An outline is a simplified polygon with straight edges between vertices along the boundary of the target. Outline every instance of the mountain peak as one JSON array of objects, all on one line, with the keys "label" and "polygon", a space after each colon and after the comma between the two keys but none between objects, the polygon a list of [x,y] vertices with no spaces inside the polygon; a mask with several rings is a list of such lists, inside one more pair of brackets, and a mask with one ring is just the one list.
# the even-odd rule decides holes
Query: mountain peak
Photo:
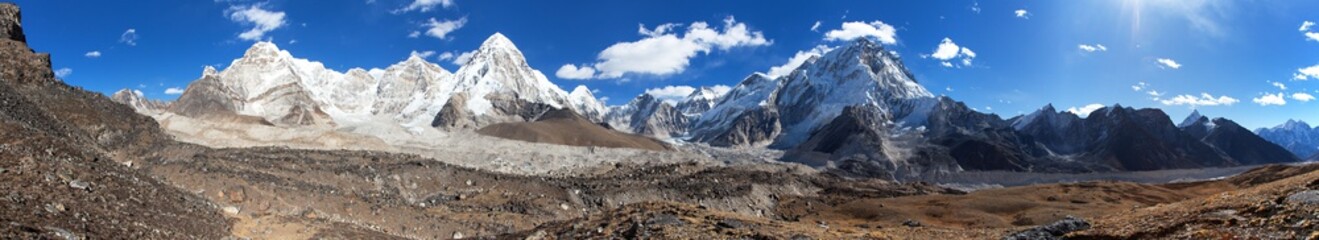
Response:
[{"label": "mountain peak", "polygon": [[202,77],[217,75],[218,73],[217,69],[212,66],[208,65],[207,64],[204,68]]},{"label": "mountain peak", "polygon": [[251,46],[244,54],[244,58],[265,57],[272,57],[279,56],[282,50],[278,46],[272,42],[266,41],[258,41]]},{"label": "mountain peak", "polygon": [[584,85],[578,85],[570,92],[570,96],[583,96],[587,97],[594,98],[592,91],[587,87]]},{"label": "mountain peak", "polygon": [[1301,120],[1289,119],[1288,121],[1278,127],[1281,128],[1291,130],[1309,130],[1312,128],[1307,123]]},{"label": "mountain peak", "polygon": [[1196,110],[1192,110],[1194,111],[1186,117],[1177,127],[1184,127],[1193,125],[1199,123],[1199,122],[1209,120]]},{"label": "mountain peak", "polygon": [[511,40],[501,33],[497,32],[487,38],[482,44],[480,48],[482,49],[491,48],[510,48],[516,50],[516,47]]}]

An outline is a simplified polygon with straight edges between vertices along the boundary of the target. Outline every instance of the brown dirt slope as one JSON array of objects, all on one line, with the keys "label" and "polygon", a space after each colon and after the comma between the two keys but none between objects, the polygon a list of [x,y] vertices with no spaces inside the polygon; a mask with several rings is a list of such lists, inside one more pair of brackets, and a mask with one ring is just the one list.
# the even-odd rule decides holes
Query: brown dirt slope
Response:
[{"label": "brown dirt slope", "polygon": [[661,151],[670,149],[666,144],[658,140],[638,135],[628,134],[611,130],[593,122],[567,109],[560,109],[546,112],[534,122],[517,122],[493,124],[480,129],[476,132],[485,135],[523,141],[578,146],[591,146],[615,148],[630,148]]}]

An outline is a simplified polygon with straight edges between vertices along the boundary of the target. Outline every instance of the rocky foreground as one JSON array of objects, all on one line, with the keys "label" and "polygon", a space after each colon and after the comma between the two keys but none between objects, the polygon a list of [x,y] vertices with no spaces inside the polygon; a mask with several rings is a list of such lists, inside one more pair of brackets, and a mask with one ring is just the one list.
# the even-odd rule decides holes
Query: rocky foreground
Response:
[{"label": "rocky foreground", "polygon": [[28,49],[14,4],[0,4],[0,203],[0,239],[436,239],[461,238],[542,239],[984,239],[1015,237],[1045,239],[1061,236],[1084,239],[1217,239],[1222,238],[1319,239],[1319,170],[1317,166],[1271,166],[1217,181],[1150,185],[1118,182],[1051,184],[964,192],[926,184],[845,178],[792,165],[768,164],[722,165],[697,162],[641,164],[623,163],[600,167],[589,174],[548,176],[499,173],[447,164],[445,158],[372,151],[303,150],[274,147],[217,149],[173,140],[152,120],[102,95],[64,84],[53,76],[49,56]]}]

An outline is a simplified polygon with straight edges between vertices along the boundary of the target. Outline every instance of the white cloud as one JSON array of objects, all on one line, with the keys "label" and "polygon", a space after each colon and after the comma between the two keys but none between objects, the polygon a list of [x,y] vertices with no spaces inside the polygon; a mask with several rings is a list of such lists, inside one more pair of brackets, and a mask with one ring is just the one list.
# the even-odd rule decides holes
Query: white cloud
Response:
[{"label": "white cloud", "polygon": [[970,8],[970,10],[978,14],[981,12],[981,8],[979,7],[978,2],[973,2],[973,4]]},{"label": "white cloud", "polygon": [[596,74],[596,70],[590,66],[586,66],[578,67],[572,64],[565,64],[558,69],[555,74],[558,77],[564,79],[588,79],[592,78]]},{"label": "white cloud", "polygon": [[843,41],[850,40],[862,37],[873,37],[883,44],[896,44],[897,40],[896,32],[896,28],[881,21],[873,21],[869,23],[858,21],[854,22],[843,22],[840,29],[832,30],[825,33],[825,40],[836,41]]},{"label": "white cloud", "polygon": [[674,104],[678,101],[683,99],[696,90],[696,89],[690,86],[667,86],[660,88],[654,88],[645,90],[646,93],[651,95],[670,104]]},{"label": "white cloud", "polygon": [[818,29],[821,25],[821,21],[815,21],[813,25],[811,26],[810,30],[814,32],[818,32]]},{"label": "white cloud", "polygon": [[1226,96],[1220,96],[1216,97],[1208,93],[1203,93],[1199,96],[1186,94],[1175,96],[1169,99],[1160,100],[1161,104],[1172,106],[1178,106],[1185,105],[1193,107],[1204,106],[1221,106],[1219,105],[1230,106],[1240,101],[1236,99]]},{"label": "white cloud", "polygon": [[1159,63],[1161,68],[1164,68],[1179,69],[1182,65],[1171,59],[1165,58],[1159,58],[1155,60]]},{"label": "white cloud", "polygon": [[467,23],[467,17],[463,17],[457,20],[449,20],[439,21],[434,18],[430,18],[427,22],[422,24],[425,29],[425,35],[441,39],[447,39],[448,34],[461,28]]},{"label": "white cloud", "polygon": [[451,8],[454,4],[454,0],[414,0],[411,4],[401,9],[394,11],[397,13],[412,11],[428,12],[438,5],[444,8]]},{"label": "white cloud", "polygon": [[770,77],[773,78],[789,74],[800,66],[804,62],[812,57],[816,57],[821,56],[825,53],[832,50],[833,48],[823,45],[818,45],[811,49],[803,51],[799,51],[785,63],[783,65],[771,67],[766,74]]},{"label": "white cloud", "polygon": [[1016,17],[1025,19],[1029,19],[1030,14],[1031,15],[1027,10],[1023,9],[1018,9],[1013,12]]},{"label": "white cloud", "polygon": [[597,57],[599,62],[589,65],[583,65],[580,67],[591,67],[597,71],[595,78],[620,78],[625,74],[639,74],[662,75],[684,72],[692,58],[699,54],[707,54],[715,49],[726,50],[736,47],[766,46],[772,44],[760,31],[753,31],[744,23],[738,22],[730,15],[724,21],[722,32],[704,22],[695,22],[687,26],[687,31],[681,33],[673,31],[681,24],[663,24],[649,30],[642,24],[637,32],[646,37],[638,41],[616,43],[601,51]]},{"label": "white cloud", "polygon": [[1150,90],[1145,93],[1156,99],[1159,97],[1160,97],[1165,94],[1164,92],[1160,92],[1156,90]]},{"label": "white cloud", "polygon": [[130,46],[136,46],[138,37],[138,35],[135,29],[128,29],[123,33],[121,35],[120,42]]},{"label": "white cloud", "polygon": [[1298,69],[1296,74],[1295,74],[1293,79],[1302,81],[1311,79],[1311,78],[1315,79],[1319,79],[1319,64],[1315,65]]},{"label": "white cloud", "polygon": [[942,61],[940,65],[947,67],[953,67],[954,65],[948,61],[958,58],[961,58],[961,62],[963,66],[970,66],[972,59],[976,58],[976,53],[968,48],[959,46],[949,38],[944,38],[934,51],[934,52],[928,55],[930,57]]},{"label": "white cloud", "polygon": [[265,34],[286,25],[285,19],[286,13],[279,10],[279,12],[263,9],[263,4],[255,4],[248,6],[234,6],[227,10],[227,14],[230,20],[241,24],[252,25],[252,28],[238,35],[239,39],[253,41],[257,41],[262,40]]},{"label": "white cloud", "polygon": [[184,89],[176,87],[171,87],[164,90],[164,94],[171,95],[178,95],[183,93],[184,91]]},{"label": "white cloud", "polygon": [[1098,51],[1102,52],[1103,51],[1107,51],[1107,47],[1101,44],[1090,45],[1084,44],[1079,44],[1077,49],[1088,52],[1094,52]]},{"label": "white cloud", "polygon": [[64,78],[72,74],[73,70],[69,68],[61,68],[54,71],[55,76],[59,78]]},{"label": "white cloud", "polygon": [[1085,117],[1092,112],[1101,108],[1105,107],[1105,105],[1096,103],[1092,103],[1081,107],[1069,107],[1066,111],[1082,117]]},{"label": "white cloud", "polygon": [[1285,84],[1278,82],[1271,82],[1271,85],[1280,89],[1281,90],[1286,90],[1287,88]]},{"label": "white cloud", "polygon": [[1135,85],[1133,85],[1130,87],[1134,90],[1132,91],[1140,91],[1143,89],[1148,87],[1149,86],[1147,83],[1143,82],[1139,82]]},{"label": "white cloud", "polygon": [[1262,106],[1277,105],[1279,106],[1287,104],[1283,93],[1279,93],[1271,94],[1266,93],[1262,96],[1257,98],[1252,99],[1252,101]]},{"label": "white cloud", "polygon": [[1303,32],[1307,39],[1307,41],[1319,41],[1319,33],[1313,32],[1309,32],[1309,31],[1315,24],[1315,22],[1309,21],[1303,21],[1302,25],[1297,29],[1301,32]]},{"label": "white cloud", "polygon": [[85,56],[89,58],[98,58],[102,56],[102,53],[98,51],[93,51],[85,53]]},{"label": "white cloud", "polygon": [[1314,96],[1308,93],[1302,92],[1296,92],[1298,93],[1293,93],[1291,96],[1292,99],[1303,102],[1308,102],[1314,100],[1315,98]]},{"label": "white cloud", "polygon": [[409,36],[407,37],[412,38],[419,38],[421,34],[421,32],[419,31],[413,31],[407,35]]},{"label": "white cloud", "polygon": [[[453,59],[452,63],[456,65],[465,65],[472,57],[476,51],[472,50],[473,51],[463,52],[458,54],[454,54],[450,53],[449,55],[452,55],[452,59]],[[443,58],[443,56],[440,57]]]},{"label": "white cloud", "polygon": [[434,51],[424,51],[420,52],[413,50],[415,51],[411,51],[410,56],[411,57],[429,58],[431,56],[433,56],[437,53]]}]

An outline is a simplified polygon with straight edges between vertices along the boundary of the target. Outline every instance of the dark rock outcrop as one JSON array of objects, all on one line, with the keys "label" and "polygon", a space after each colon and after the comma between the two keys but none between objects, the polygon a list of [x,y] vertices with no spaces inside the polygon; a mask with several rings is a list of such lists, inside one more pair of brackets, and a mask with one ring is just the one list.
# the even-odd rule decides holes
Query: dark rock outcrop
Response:
[{"label": "dark rock outcrop", "polygon": [[1181,127],[1184,131],[1228,155],[1235,162],[1244,165],[1251,165],[1275,163],[1285,163],[1296,162],[1302,160],[1291,152],[1262,138],[1231,120],[1220,118],[1210,120],[1206,117],[1201,117],[1192,123]]}]

